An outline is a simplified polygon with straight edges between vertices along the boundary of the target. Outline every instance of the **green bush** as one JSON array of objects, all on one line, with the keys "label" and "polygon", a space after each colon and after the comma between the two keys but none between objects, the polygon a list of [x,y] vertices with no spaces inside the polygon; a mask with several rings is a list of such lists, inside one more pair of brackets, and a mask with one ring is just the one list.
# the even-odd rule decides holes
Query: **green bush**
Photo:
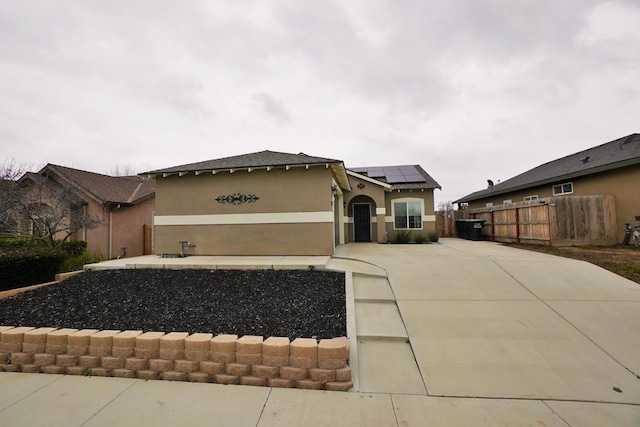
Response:
[{"label": "green bush", "polygon": [[29,244],[22,248],[6,249],[0,249],[0,291],[16,288],[29,285],[53,281],[60,268],[63,261],[67,256],[63,251],[55,250],[44,246],[40,247]]},{"label": "green bush", "polygon": [[0,251],[5,250],[25,249],[30,248],[46,248],[48,247],[45,242],[39,239],[30,238],[26,237],[13,237],[9,238],[0,238]]},{"label": "green bush", "polygon": [[82,269],[85,264],[102,261],[102,257],[86,254],[87,241],[70,241],[60,242],[56,249],[49,248],[46,243],[39,239],[29,238],[6,238],[0,240],[0,291],[52,281],[56,278],[54,274]]},{"label": "green bush", "polygon": [[78,255],[66,258],[60,267],[59,273],[81,270],[84,268],[84,265],[104,261],[104,258],[98,255],[94,255],[85,252]]},{"label": "green bush", "polygon": [[428,238],[430,242],[438,242],[439,237],[437,232],[436,231],[432,231],[428,233]]},{"label": "green bush", "polygon": [[66,252],[73,257],[78,256],[84,254],[87,248],[87,242],[82,240],[76,241],[68,241],[60,242],[58,246],[60,249]]},{"label": "green bush", "polygon": [[427,243],[427,239],[424,235],[420,234],[416,234],[414,237],[414,243],[418,244],[422,244]]},{"label": "green bush", "polygon": [[410,243],[412,240],[412,236],[410,232],[405,230],[401,230],[396,232],[395,239],[395,243],[399,244],[403,244]]}]

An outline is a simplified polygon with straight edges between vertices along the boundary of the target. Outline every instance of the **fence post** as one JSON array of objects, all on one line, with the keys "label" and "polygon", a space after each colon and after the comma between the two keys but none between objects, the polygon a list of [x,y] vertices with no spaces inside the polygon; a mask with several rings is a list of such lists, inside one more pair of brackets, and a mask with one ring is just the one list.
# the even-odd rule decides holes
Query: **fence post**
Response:
[{"label": "fence post", "polygon": [[494,241],[495,241],[495,224],[494,211],[492,210],[490,211],[491,227],[491,240]]},{"label": "fence post", "polygon": [[519,243],[520,243],[520,239],[519,222],[519,208],[517,207],[515,207],[515,226],[516,242]]}]

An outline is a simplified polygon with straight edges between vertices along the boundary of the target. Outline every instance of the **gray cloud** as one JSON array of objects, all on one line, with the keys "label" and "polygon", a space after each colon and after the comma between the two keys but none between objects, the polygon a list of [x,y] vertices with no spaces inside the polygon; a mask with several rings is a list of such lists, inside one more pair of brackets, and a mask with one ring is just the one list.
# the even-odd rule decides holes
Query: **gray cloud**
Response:
[{"label": "gray cloud", "polygon": [[[100,172],[127,163],[150,169],[269,148],[340,158],[353,165],[421,162],[444,187],[441,197],[458,198],[485,185],[487,178],[502,179],[560,156],[637,131],[637,113],[640,109],[640,40],[634,26],[640,16],[640,5],[634,0],[567,0],[559,2],[532,0],[431,0],[338,2],[334,0],[303,2],[273,0],[256,2],[189,1],[177,2],[152,0],[93,2],[65,0],[53,1],[18,1],[0,9],[0,142],[7,157],[51,161]],[[462,175],[459,164],[469,153],[473,153]],[[100,158],[90,154],[103,147]]]},{"label": "gray cloud", "polygon": [[286,108],[281,102],[271,95],[262,93],[264,94],[256,94],[253,98],[260,103],[262,110],[269,116],[273,118],[278,122],[282,123],[290,121],[290,117],[289,113]]}]

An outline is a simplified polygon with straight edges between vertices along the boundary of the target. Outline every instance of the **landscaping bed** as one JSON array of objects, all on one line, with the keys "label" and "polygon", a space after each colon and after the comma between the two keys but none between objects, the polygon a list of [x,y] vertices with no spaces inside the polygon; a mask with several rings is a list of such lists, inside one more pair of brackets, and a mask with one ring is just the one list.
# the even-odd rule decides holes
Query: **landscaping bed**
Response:
[{"label": "landscaping bed", "polygon": [[510,243],[509,246],[546,253],[558,256],[581,260],[589,262],[635,282],[640,284],[640,247],[630,246],[613,246],[609,247],[593,246],[579,246],[561,247]]},{"label": "landscaping bed", "polygon": [[345,279],[342,273],[314,271],[238,270],[186,270],[124,269],[86,272],[68,279],[63,282],[31,291],[0,301],[0,325],[89,329],[140,330],[147,331],[227,334],[287,337],[291,339],[302,337],[321,339],[346,336]]}]

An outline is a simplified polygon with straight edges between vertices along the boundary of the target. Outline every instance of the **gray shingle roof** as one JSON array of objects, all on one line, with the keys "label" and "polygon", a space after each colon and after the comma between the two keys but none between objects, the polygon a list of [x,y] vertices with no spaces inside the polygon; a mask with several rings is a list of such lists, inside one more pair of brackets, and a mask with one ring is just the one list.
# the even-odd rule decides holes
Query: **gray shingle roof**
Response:
[{"label": "gray shingle roof", "polygon": [[505,181],[483,190],[472,193],[455,201],[454,203],[463,203],[541,185],[555,183],[565,180],[588,175],[640,163],[640,135],[635,133],[607,143],[581,151],[541,165]]},{"label": "gray shingle roof", "polygon": [[380,166],[364,167],[348,168],[349,170],[392,185],[393,189],[429,189],[442,188],[420,165],[397,165],[395,166]]},{"label": "gray shingle roof", "polygon": [[200,162],[182,165],[146,172],[140,175],[153,175],[184,172],[204,171],[226,169],[260,167],[266,167],[270,166],[274,167],[290,165],[306,165],[336,163],[341,163],[340,160],[310,156],[303,153],[295,154],[277,152],[266,150],[264,151],[216,159]]}]

